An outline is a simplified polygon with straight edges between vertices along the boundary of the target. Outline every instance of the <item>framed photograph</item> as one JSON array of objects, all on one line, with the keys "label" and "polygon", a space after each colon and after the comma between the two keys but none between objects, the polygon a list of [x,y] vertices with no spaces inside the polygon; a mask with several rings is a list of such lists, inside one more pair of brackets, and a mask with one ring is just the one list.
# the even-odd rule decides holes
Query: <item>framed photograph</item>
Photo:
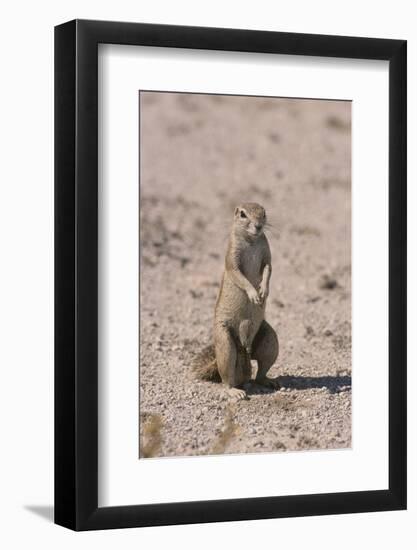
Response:
[{"label": "framed photograph", "polygon": [[406,509],[406,41],[396,40],[76,20],[55,28],[55,523],[76,530],[84,530]]}]

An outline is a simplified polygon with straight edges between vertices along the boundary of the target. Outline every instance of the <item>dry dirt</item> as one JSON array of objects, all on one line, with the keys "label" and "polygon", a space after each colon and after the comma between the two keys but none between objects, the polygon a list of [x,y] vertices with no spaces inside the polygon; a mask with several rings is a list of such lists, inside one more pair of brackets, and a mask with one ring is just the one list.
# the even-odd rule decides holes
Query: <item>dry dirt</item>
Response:
[{"label": "dry dirt", "polygon": [[[350,102],[232,97],[141,92],[141,203],[140,409],[140,457],[342,448],[351,446],[351,370],[350,139]],[[281,354],[269,374],[280,379],[281,391],[252,392],[249,400],[233,403],[226,397],[222,385],[194,380],[192,365],[195,355],[210,342],[215,302],[222,273],[227,240],[235,206],[243,200],[262,203],[273,226],[268,235],[272,252],[273,270],[266,317],[278,333]]]}]

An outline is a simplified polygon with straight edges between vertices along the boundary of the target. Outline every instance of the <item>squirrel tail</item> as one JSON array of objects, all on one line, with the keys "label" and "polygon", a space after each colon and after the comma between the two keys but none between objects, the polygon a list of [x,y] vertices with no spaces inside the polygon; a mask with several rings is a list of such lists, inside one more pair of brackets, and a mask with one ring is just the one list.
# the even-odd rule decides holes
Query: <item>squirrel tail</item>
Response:
[{"label": "squirrel tail", "polygon": [[198,379],[203,380],[215,382],[222,382],[218,371],[213,345],[208,345],[210,346],[205,347],[202,351],[198,353],[193,363],[193,370],[195,374]]}]

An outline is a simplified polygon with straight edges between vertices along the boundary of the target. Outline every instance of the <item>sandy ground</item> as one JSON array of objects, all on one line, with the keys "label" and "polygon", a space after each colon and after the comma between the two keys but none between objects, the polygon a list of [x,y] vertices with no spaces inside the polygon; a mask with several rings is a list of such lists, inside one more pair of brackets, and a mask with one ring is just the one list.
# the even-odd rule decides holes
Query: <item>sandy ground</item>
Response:
[{"label": "sandy ground", "polygon": [[[276,99],[153,93],[141,93],[141,193],[140,422],[140,457],[342,448],[351,446],[351,371],[350,138],[350,102]],[[192,370],[193,358],[211,339],[214,306],[221,278],[227,241],[235,206],[246,200],[264,205],[273,228],[269,233],[273,269],[266,317],[278,333],[281,353],[269,375],[280,378],[281,391],[252,392],[249,400],[234,403],[227,399],[222,385],[195,380]]]}]

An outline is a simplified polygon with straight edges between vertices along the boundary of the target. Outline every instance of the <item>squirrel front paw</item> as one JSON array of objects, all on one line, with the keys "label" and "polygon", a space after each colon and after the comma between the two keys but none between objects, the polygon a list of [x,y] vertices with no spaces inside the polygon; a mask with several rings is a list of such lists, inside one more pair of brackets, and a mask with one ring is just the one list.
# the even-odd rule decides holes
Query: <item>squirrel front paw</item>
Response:
[{"label": "squirrel front paw", "polygon": [[269,294],[269,290],[267,286],[265,285],[266,286],[261,285],[259,292],[259,295],[262,302],[264,302],[267,298]]},{"label": "squirrel front paw", "polygon": [[261,299],[256,289],[252,287],[247,292],[249,300],[254,304],[256,305],[260,305],[261,303]]}]

